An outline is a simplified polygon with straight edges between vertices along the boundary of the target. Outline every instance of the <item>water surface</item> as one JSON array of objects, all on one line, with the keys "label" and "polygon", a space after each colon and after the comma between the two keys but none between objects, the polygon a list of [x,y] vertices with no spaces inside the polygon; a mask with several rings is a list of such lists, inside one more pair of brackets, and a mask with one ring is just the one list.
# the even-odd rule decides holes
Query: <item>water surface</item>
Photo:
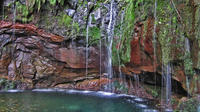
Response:
[{"label": "water surface", "polygon": [[97,95],[97,93],[87,94],[74,93],[58,92],[52,92],[26,91],[24,92],[1,92],[0,95],[0,108],[1,112],[53,112],[148,112],[148,110],[146,106],[142,104],[135,103],[134,101],[127,100],[127,98],[121,97],[111,96],[111,94]]}]

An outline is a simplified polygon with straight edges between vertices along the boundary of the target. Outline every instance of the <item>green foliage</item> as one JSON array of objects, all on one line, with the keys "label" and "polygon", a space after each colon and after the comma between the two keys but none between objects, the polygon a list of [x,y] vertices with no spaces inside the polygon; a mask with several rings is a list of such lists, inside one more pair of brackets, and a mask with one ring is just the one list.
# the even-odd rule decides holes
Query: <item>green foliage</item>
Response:
[{"label": "green foliage", "polygon": [[9,90],[7,89],[12,89],[16,88],[16,82],[12,81],[2,78],[1,80],[0,78],[0,89]]},{"label": "green foliage", "polygon": [[56,0],[49,0],[50,4],[52,5],[56,5]]},{"label": "green foliage", "polygon": [[99,28],[97,27],[93,27],[89,28],[89,35],[88,33],[89,37],[89,45],[96,44],[98,43],[101,36],[101,32]]},{"label": "green foliage", "polygon": [[126,93],[127,95],[128,91],[128,87],[127,89],[126,85],[123,84],[118,81],[114,81],[113,85],[117,92],[124,93]]},{"label": "green foliage", "polygon": [[58,21],[60,25],[66,25],[64,26],[69,27],[71,25],[72,19],[71,17],[65,14],[60,14],[62,15],[58,17]]},{"label": "green foliage", "polygon": [[[91,45],[97,45],[98,44],[100,39],[101,39],[101,32],[100,28],[99,28],[95,26],[91,27],[89,27],[88,33],[88,37],[89,41],[88,44]],[[83,33],[86,37],[87,33],[86,29],[84,29]]]},{"label": "green foliage", "polygon": [[16,2],[15,5],[16,5],[17,15],[17,19],[22,20],[22,22],[27,22],[32,20],[32,16],[30,17],[28,17],[30,11],[27,6],[22,4],[18,2]]},{"label": "green foliage", "polygon": [[197,112],[197,111],[199,104],[198,100],[193,98],[189,99],[188,100],[184,102],[180,102],[180,104],[178,106],[178,110],[182,112]]},{"label": "green foliage", "polygon": [[174,105],[178,104],[178,102],[176,98],[171,98],[171,104]]},{"label": "green foliage", "polygon": [[184,62],[184,66],[186,75],[191,76],[194,74],[193,67],[193,63],[189,52],[186,52],[185,55]]},{"label": "green foliage", "polygon": [[[30,14],[37,11],[38,12],[40,12],[41,8],[48,2],[50,5],[54,6],[58,4],[59,5],[63,6],[64,4],[64,0],[27,0],[26,3],[27,4],[20,4],[22,3],[17,1],[13,3],[16,5],[17,13],[17,19],[21,20],[23,22],[29,22],[33,20],[33,16],[31,14],[29,17],[29,13]],[[12,3],[11,5],[13,5]]]},{"label": "green foliage", "polygon": [[166,64],[167,66],[168,62],[172,60],[171,52],[172,46],[172,38],[173,40],[172,31],[171,33],[170,29],[172,25],[171,20],[172,22],[172,19],[170,15],[169,14],[173,13],[172,10],[171,5],[168,1],[166,2],[162,1],[158,1],[157,12],[158,12],[157,15],[158,21],[155,23],[157,23],[161,26],[160,29],[161,27],[159,34],[158,41],[159,41],[161,45],[162,57],[162,62],[163,62],[165,66]]},{"label": "green foliage", "polygon": [[[118,40],[115,40],[113,44],[113,60],[114,64],[117,64],[116,60],[118,60],[118,53],[119,55],[120,61],[122,67],[125,63],[130,62],[130,56],[131,48],[130,43],[133,37],[134,31],[135,22],[138,21],[145,21],[146,17],[152,14],[152,12],[148,9],[152,9],[152,8],[154,1],[152,0],[125,0],[125,5],[122,7],[121,12],[121,14],[124,10],[125,14],[123,20],[124,18],[124,20],[122,24],[117,24],[120,25],[116,27],[115,36],[116,38],[117,36]],[[120,46],[117,50],[116,47],[119,43],[120,45]],[[122,0],[121,1],[124,3],[124,1]],[[142,34],[145,34],[145,30],[144,33]],[[143,37],[145,37],[144,35]],[[119,39],[120,38],[122,39]]]},{"label": "green foliage", "polygon": [[77,37],[80,32],[80,28],[78,23],[77,22],[73,22],[72,25],[72,36]]},{"label": "green foliage", "polygon": [[162,90],[159,88],[155,88],[155,86],[147,85],[144,86],[144,87],[147,93],[148,93],[154,97],[155,98],[161,97],[159,95],[161,94],[159,92]]},{"label": "green foliage", "polygon": [[[122,9],[122,11],[125,11],[125,15],[123,19],[124,19],[124,23],[120,24],[119,25],[115,30],[115,37],[118,37],[118,40],[114,40],[113,45],[113,54],[112,59],[115,65],[116,63],[117,65],[118,56],[119,54],[120,60],[120,61],[122,65],[130,61],[130,50],[131,50],[130,46],[130,42],[132,38],[133,34],[133,32],[135,21],[135,1],[133,0],[126,0],[126,4]],[[115,47],[119,44],[120,44],[119,48],[117,48]],[[120,36],[121,39],[119,39]]]}]

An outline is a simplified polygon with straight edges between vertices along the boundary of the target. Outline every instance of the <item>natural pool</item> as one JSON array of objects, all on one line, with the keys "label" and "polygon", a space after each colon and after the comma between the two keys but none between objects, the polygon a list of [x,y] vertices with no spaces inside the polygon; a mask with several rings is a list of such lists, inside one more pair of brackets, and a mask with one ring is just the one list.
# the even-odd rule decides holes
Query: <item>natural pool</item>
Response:
[{"label": "natural pool", "polygon": [[102,92],[85,91],[69,90],[54,90],[46,89],[48,90],[44,90],[22,91],[17,91],[13,90],[0,93],[0,111],[3,112],[57,112],[158,112],[145,104],[146,101],[136,97],[124,95],[118,95],[110,93]]}]

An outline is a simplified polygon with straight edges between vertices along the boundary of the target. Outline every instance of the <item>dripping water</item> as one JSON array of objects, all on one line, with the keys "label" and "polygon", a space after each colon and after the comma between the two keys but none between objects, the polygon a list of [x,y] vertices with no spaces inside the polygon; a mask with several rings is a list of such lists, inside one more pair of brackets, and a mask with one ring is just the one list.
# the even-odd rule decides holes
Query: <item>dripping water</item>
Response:
[{"label": "dripping water", "polygon": [[131,90],[134,90],[133,84],[132,81],[133,81],[131,77],[129,80],[129,88],[130,88],[129,92],[131,92]]},{"label": "dripping water", "polygon": [[172,87],[171,89],[172,85],[171,80],[171,75],[173,70],[171,69],[173,68],[170,62],[166,65],[163,64],[162,67],[162,85],[161,98],[161,102],[163,105],[165,109],[170,110],[172,109],[171,104],[171,93]]},{"label": "dripping water", "polygon": [[[99,50],[100,54],[100,58],[99,56],[100,60],[99,58],[100,62],[99,65],[100,63],[99,67],[99,71],[100,79],[101,80],[102,72],[102,35],[101,35],[100,39],[99,42],[99,48],[100,52]],[[102,21],[101,28],[101,34],[102,34],[103,34],[104,25],[104,21],[105,19],[103,16],[101,23]],[[101,88],[101,83],[100,86]],[[101,82],[101,81],[100,81],[100,82]]]},{"label": "dripping water", "polygon": [[157,45],[156,36],[156,30],[157,24],[156,26],[157,18],[157,0],[155,0],[154,9],[154,21],[153,34],[153,42],[154,56],[154,60],[153,65],[154,73],[155,87],[156,90],[156,79],[157,81],[156,76],[156,66],[157,60],[156,62],[157,58],[156,51],[156,45],[157,47],[156,43]]},{"label": "dripping water", "polygon": [[[187,38],[185,38],[185,53],[186,57],[189,53],[190,56],[190,46],[189,39]],[[188,93],[189,91],[190,85],[190,81],[188,75],[186,75],[186,86]]]},{"label": "dripping water", "polygon": [[166,75],[165,73],[166,77],[166,104],[170,104],[171,100],[171,80],[172,68],[170,63],[168,63],[166,69]]},{"label": "dripping water", "polygon": [[136,94],[136,95],[140,95],[139,94],[137,90],[139,89],[139,78],[138,74],[134,74],[133,76],[134,76],[135,85],[134,83]]},{"label": "dripping water", "polygon": [[[115,11],[114,0],[112,0],[110,6],[110,16],[109,23],[107,31],[108,34],[107,39],[107,47],[108,55],[107,68],[108,78],[111,79],[112,79],[113,75],[112,66],[112,45],[114,32],[115,20]],[[107,89],[112,92],[112,84],[110,79],[109,81],[108,87]]]},{"label": "dripping water", "polygon": [[89,13],[89,17],[88,20],[89,18],[87,25],[86,38],[86,80],[88,76],[88,61],[89,51],[89,47],[88,49],[89,45],[88,41],[89,39],[89,28],[91,24],[91,16]]},{"label": "dripping water", "polygon": [[120,54],[119,55],[120,51],[121,44],[122,36],[123,31],[122,33],[123,29],[122,30],[123,26],[124,16],[125,12],[123,11],[122,10],[121,17],[121,21],[120,25],[121,23],[120,30],[120,37],[118,43],[119,44],[118,47],[117,53],[119,68],[118,66],[119,74],[120,79],[122,79],[122,85],[125,85],[125,78],[122,74],[121,67]]},{"label": "dripping water", "polygon": [[190,53],[190,46],[189,39],[187,38],[185,38],[185,51],[188,53]]}]

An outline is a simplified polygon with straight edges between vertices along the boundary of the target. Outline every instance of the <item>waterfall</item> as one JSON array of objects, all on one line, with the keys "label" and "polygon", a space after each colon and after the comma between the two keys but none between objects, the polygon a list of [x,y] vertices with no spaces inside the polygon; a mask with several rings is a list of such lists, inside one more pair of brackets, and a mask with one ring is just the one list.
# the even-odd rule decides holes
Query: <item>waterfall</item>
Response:
[{"label": "waterfall", "polygon": [[134,81],[135,81],[134,85],[135,87],[136,95],[140,95],[139,94],[137,90],[139,89],[139,78],[138,74],[134,74],[133,77],[134,75]]},{"label": "waterfall", "polygon": [[185,48],[186,52],[190,53],[190,46],[189,39],[187,38],[185,38]]},{"label": "waterfall", "polygon": [[88,49],[89,45],[88,41],[89,39],[89,28],[91,24],[91,15],[89,14],[88,22],[87,25],[86,38],[86,80],[88,76],[88,65],[89,51],[89,47]]},{"label": "waterfall", "polygon": [[165,73],[166,79],[166,104],[170,104],[171,100],[171,80],[172,68],[170,63],[168,63],[166,69],[166,75]]},{"label": "waterfall", "polygon": [[121,21],[120,25],[121,23],[120,30],[120,37],[118,42],[119,46],[118,50],[117,51],[117,55],[119,67],[118,66],[119,74],[120,79],[122,79],[122,84],[125,85],[125,77],[122,75],[121,66],[120,56],[119,52],[120,54],[120,49],[122,37],[123,31],[122,33],[123,29],[124,16],[125,12],[123,11],[122,10],[121,17]]},{"label": "waterfall", "polygon": [[[101,23],[101,28],[100,26],[101,30],[101,36],[99,42],[99,52],[100,56],[99,58],[99,62],[100,66],[99,64],[99,70],[100,80],[101,80],[102,74],[102,55],[103,57],[102,52],[102,37],[104,26],[105,19],[103,16]],[[100,82],[100,90],[101,88],[101,81]]]},{"label": "waterfall", "polygon": [[[111,79],[112,79],[113,75],[112,66],[112,45],[114,32],[115,20],[116,19],[115,16],[116,15],[115,12],[116,14],[115,9],[114,0],[112,0],[110,6],[110,13],[109,24],[107,30],[108,35],[107,38],[107,50],[108,54],[107,58],[108,58],[107,62],[107,66],[106,70],[107,68],[108,78]],[[108,89],[110,91],[112,91],[112,85],[110,80],[109,83],[107,90]]]},{"label": "waterfall", "polygon": [[[189,39],[187,38],[185,38],[185,53],[186,57],[189,53],[190,56],[190,46]],[[188,75],[186,73],[186,86],[188,93],[189,91],[190,85],[190,81]]]},{"label": "waterfall", "polygon": [[[153,48],[154,48],[154,64],[153,65],[154,67],[153,68],[154,68],[154,72],[156,72],[156,43],[158,42],[156,41],[156,27],[157,27],[156,22],[157,22],[157,0],[155,0],[155,6],[154,6]],[[155,77],[155,80],[156,80],[156,77]],[[156,75],[155,75],[156,76]]]},{"label": "waterfall", "polygon": [[162,94],[161,92],[162,98],[160,99],[164,101],[162,101],[163,105],[167,108],[166,109],[171,111],[171,93],[172,89],[171,86],[172,88],[171,80],[172,70],[173,72],[172,67],[172,66],[170,62],[166,65],[162,65]]}]

